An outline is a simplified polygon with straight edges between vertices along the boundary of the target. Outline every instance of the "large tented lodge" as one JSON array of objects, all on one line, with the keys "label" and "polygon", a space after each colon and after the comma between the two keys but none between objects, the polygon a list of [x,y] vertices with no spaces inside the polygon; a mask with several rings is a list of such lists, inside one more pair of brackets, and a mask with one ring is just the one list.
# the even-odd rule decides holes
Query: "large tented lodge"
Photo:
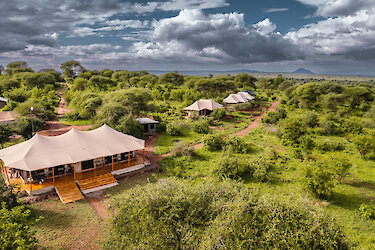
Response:
[{"label": "large tented lodge", "polygon": [[146,163],[145,158],[145,141],[119,132],[104,124],[103,126],[91,131],[81,131],[73,128],[68,132],[62,135],[56,136],[43,136],[38,134],[34,135],[31,139],[22,143],[0,150],[0,158],[3,162],[2,174],[7,183],[19,185],[21,190],[33,194],[38,194],[51,191],[55,188],[58,194],[63,202],[69,202],[81,198],[83,194],[95,191],[104,188],[117,185],[114,175],[127,173],[144,167]]},{"label": "large tented lodge", "polygon": [[188,112],[189,117],[193,111],[198,112],[200,116],[204,116],[208,115],[216,109],[220,109],[224,106],[218,103],[213,100],[209,99],[202,99],[198,101],[197,101],[188,107],[183,110],[189,111]]}]

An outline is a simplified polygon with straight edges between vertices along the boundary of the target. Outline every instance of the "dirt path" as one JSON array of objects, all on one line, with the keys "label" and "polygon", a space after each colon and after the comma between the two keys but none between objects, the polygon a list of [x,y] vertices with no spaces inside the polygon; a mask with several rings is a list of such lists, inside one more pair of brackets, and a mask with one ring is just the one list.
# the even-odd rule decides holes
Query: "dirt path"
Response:
[{"label": "dirt path", "polygon": [[63,117],[66,113],[68,113],[72,110],[67,107],[67,103],[63,97],[63,93],[64,89],[60,89],[56,92],[60,97],[60,101],[57,108],[56,109],[57,113],[56,117],[52,120],[46,122],[46,129],[39,132],[37,133],[39,134],[47,136],[55,136],[63,134],[74,128],[81,130],[87,130],[93,127],[91,126],[93,125],[75,126],[66,125],[56,119]]},{"label": "dirt path", "polygon": [[255,117],[255,119],[247,128],[236,133],[235,134],[235,135],[242,136],[248,135],[250,131],[260,126],[261,125],[261,121],[263,117],[264,117],[266,113],[271,111],[275,111],[278,106],[279,106],[280,102],[280,98],[275,102],[271,103],[271,106],[267,108],[267,110],[260,115]]},{"label": "dirt path", "polygon": [[108,218],[108,214],[107,214],[105,205],[104,205],[103,201],[105,198],[105,196],[102,190],[99,191],[91,193],[85,195],[86,200],[87,200],[94,211],[104,220],[105,220]]},{"label": "dirt path", "polygon": [[[280,98],[275,102],[271,103],[271,106],[267,108],[267,110],[261,113],[263,114],[260,115],[255,117],[255,120],[246,128],[242,130],[235,133],[234,134],[242,137],[248,135],[250,131],[260,126],[261,124],[261,120],[265,115],[266,113],[271,111],[275,111],[278,106],[279,106],[281,98]],[[193,145],[194,149],[199,149],[203,147],[205,145],[202,143],[198,143],[200,144]]]}]

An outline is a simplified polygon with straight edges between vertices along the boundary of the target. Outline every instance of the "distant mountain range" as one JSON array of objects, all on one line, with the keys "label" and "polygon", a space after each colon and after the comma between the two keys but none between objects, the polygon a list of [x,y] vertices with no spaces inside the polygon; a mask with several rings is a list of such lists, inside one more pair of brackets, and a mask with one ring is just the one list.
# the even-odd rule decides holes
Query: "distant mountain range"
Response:
[{"label": "distant mountain range", "polygon": [[[201,70],[181,71],[177,71],[181,74],[187,75],[206,76],[210,74],[216,75],[219,74],[230,74],[247,73],[251,74],[252,73],[278,73],[307,74],[316,74],[308,69],[300,68],[293,72],[265,72],[253,70],[246,69],[222,71],[217,71]],[[172,72],[171,71],[157,70],[149,70],[148,72],[152,74],[158,75],[162,75],[168,73]]]},{"label": "distant mountain range", "polygon": [[300,68],[295,71],[291,73],[298,74],[315,74],[315,73],[307,69],[303,68]]}]

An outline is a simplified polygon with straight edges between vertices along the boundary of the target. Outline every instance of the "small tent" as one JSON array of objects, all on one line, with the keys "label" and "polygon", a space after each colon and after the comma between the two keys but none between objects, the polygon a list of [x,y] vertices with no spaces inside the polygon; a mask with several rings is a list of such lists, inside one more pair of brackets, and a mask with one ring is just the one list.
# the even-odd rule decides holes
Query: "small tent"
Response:
[{"label": "small tent", "polygon": [[188,115],[190,116],[192,112],[196,111],[200,113],[198,114],[201,116],[205,116],[210,114],[216,109],[224,108],[222,107],[224,106],[220,104],[211,99],[202,99],[198,101],[197,101],[190,106],[184,109],[184,110],[188,111],[189,114]]},{"label": "small tent", "polygon": [[229,104],[235,104],[248,102],[248,100],[242,96],[238,94],[230,94],[228,97],[223,100],[224,103]]},{"label": "small tent", "polygon": [[135,119],[144,127],[144,132],[147,133],[151,133],[156,132],[156,125],[160,123],[159,122],[149,118],[137,118],[139,119]]}]

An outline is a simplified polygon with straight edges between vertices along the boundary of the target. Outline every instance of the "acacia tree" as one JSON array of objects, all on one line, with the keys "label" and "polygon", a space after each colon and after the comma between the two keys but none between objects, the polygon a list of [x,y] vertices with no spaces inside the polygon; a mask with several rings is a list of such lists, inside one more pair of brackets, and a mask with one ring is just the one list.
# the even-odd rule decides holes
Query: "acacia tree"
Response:
[{"label": "acacia tree", "polygon": [[80,62],[73,60],[72,60],[62,64],[60,68],[63,70],[63,76],[65,79],[72,78],[73,78],[80,73],[84,72],[85,70],[83,66],[82,66]]}]

